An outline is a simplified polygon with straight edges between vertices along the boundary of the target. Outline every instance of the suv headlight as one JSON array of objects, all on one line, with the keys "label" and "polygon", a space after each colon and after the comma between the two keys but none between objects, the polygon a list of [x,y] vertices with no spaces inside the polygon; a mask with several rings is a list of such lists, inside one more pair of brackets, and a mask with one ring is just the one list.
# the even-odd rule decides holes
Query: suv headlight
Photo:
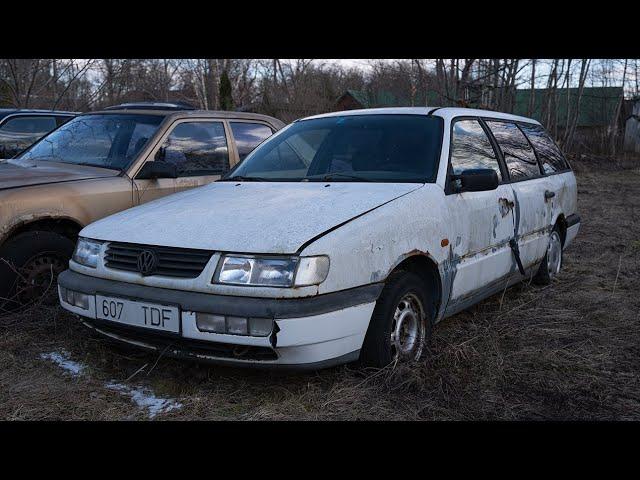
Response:
[{"label": "suv headlight", "polygon": [[76,248],[73,254],[72,259],[77,263],[87,267],[96,268],[100,254],[102,243],[101,242],[80,237],[77,243]]},{"label": "suv headlight", "polygon": [[264,257],[248,255],[239,255],[232,254],[221,256],[213,279],[214,283],[256,286],[288,287],[295,286],[304,286],[320,284],[326,279],[329,269],[329,257],[325,256],[301,257],[290,256],[284,257]]}]

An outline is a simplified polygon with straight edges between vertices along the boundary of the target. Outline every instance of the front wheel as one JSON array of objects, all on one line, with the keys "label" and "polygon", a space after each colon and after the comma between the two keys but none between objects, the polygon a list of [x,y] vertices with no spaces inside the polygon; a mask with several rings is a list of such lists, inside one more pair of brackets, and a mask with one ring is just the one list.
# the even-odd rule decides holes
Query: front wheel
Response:
[{"label": "front wheel", "polygon": [[432,314],[429,308],[429,295],[423,280],[416,274],[409,272],[400,272],[393,275],[387,282],[376,304],[364,342],[361,354],[361,360],[364,365],[381,368],[395,361],[409,362],[419,360],[431,334]]},{"label": "front wheel", "polygon": [[7,241],[0,251],[0,312],[11,310],[41,301],[46,304],[57,304],[57,275],[67,268],[69,259],[74,251],[74,243],[69,239],[57,233],[48,231],[26,231]]},{"label": "front wheel", "polygon": [[558,229],[554,228],[549,237],[549,242],[545,256],[536,274],[535,278],[536,283],[544,285],[550,284],[555,276],[559,273],[562,266],[562,241]]}]

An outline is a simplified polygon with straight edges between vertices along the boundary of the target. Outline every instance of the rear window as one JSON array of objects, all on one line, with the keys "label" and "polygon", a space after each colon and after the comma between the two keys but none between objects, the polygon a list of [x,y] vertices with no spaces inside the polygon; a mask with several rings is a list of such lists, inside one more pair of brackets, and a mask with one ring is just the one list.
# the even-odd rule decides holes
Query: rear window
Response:
[{"label": "rear window", "polygon": [[515,123],[490,120],[486,122],[494,136],[503,154],[511,180],[520,180],[537,177],[541,175],[539,166],[533,150],[527,139]]},{"label": "rear window", "polygon": [[540,162],[544,173],[548,174],[569,169],[568,165],[560,150],[555,143],[545,131],[542,126],[536,125],[519,125],[533,146]]}]

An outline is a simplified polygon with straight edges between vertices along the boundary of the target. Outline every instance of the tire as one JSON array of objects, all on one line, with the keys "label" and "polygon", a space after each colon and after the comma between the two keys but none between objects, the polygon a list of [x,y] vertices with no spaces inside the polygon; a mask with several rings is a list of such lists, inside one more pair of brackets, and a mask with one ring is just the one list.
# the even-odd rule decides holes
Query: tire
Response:
[{"label": "tire", "polygon": [[0,313],[4,310],[11,310],[40,301],[53,305],[57,300],[57,275],[68,267],[68,260],[74,252],[74,242],[61,234],[49,231],[27,231],[12,238],[5,243],[0,250]]},{"label": "tire", "polygon": [[363,365],[381,368],[395,361],[415,361],[419,360],[426,345],[431,336],[433,317],[429,295],[424,280],[414,273],[410,272],[398,272],[389,278],[376,304],[365,338],[361,352],[360,360]]},{"label": "tire", "polygon": [[549,242],[546,253],[538,270],[534,278],[535,283],[542,285],[549,285],[561,270],[563,257],[562,246],[562,239],[557,225],[552,231],[549,237]]}]

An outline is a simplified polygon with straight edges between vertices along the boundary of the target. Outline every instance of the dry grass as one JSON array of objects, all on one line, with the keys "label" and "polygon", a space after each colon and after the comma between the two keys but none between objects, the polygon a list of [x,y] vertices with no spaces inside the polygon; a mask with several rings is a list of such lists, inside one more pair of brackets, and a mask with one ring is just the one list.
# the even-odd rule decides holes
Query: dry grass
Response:
[{"label": "dry grass", "polygon": [[[566,254],[564,272],[552,286],[519,285],[437,325],[428,354],[420,365],[391,367],[380,371],[361,371],[350,365],[313,373],[298,374],[232,369],[169,359],[118,347],[85,329],[70,315],[56,307],[41,306],[22,314],[4,317],[0,323],[0,419],[81,419],[100,420],[148,418],[145,411],[136,407],[129,398],[104,387],[111,380],[151,388],[157,395],[178,398],[183,408],[157,416],[162,419],[271,419],[348,420],[609,419],[640,419],[640,294],[640,213],[640,171],[632,165],[612,165],[593,173],[596,161],[575,162],[579,185],[579,212],[583,220],[581,234]],[[87,366],[82,376],[68,376],[57,366],[41,359],[39,354],[66,349],[72,359]]]}]

